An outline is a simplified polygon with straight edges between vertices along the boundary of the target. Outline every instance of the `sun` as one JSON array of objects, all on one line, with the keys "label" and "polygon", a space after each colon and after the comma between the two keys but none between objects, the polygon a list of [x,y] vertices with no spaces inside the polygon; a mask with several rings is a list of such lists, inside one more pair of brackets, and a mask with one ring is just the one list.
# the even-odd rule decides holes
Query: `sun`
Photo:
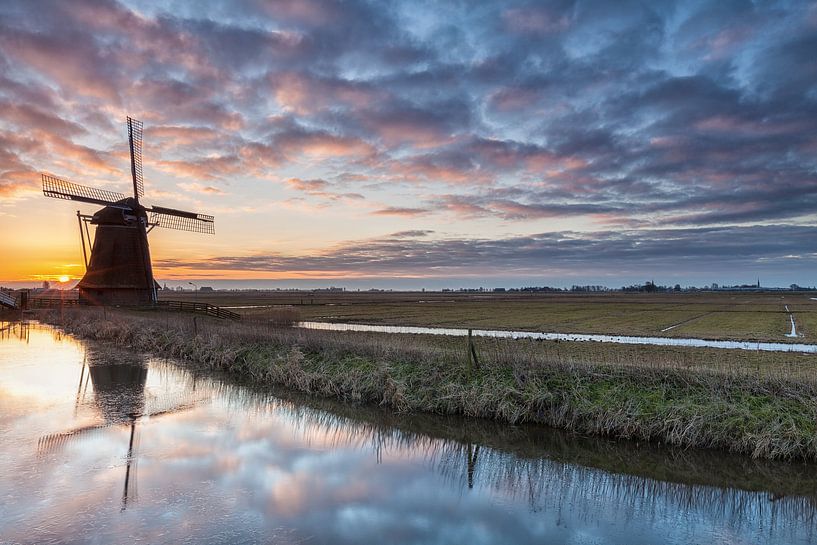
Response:
[{"label": "sun", "polygon": [[71,278],[67,275],[62,275],[58,277],[58,281],[61,283],[64,283],[69,281],[70,279]]}]

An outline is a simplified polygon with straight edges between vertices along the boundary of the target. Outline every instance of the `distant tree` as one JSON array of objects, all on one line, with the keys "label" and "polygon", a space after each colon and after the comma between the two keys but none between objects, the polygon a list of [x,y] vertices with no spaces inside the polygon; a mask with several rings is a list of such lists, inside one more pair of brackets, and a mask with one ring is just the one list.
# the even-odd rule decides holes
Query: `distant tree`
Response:
[{"label": "distant tree", "polygon": [[676,284],[674,287],[674,291],[679,292],[681,291],[681,288],[680,284]]}]

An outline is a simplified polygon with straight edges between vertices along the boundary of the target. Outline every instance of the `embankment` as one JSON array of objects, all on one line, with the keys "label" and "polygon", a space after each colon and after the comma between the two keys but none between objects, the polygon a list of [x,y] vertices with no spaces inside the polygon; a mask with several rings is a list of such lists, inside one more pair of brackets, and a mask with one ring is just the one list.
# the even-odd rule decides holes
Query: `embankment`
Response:
[{"label": "embankment", "polygon": [[[555,357],[552,341],[498,340],[479,349],[479,368],[471,368],[461,339],[431,339],[426,336],[320,331],[255,324],[229,323],[157,312],[97,312],[87,308],[56,313],[42,313],[40,318],[82,338],[104,341],[225,371],[254,383],[282,385],[308,394],[337,398],[348,402],[378,404],[396,411],[465,415],[511,423],[534,422],[587,434],[659,442],[685,447],[718,448],[762,458],[817,460],[817,380],[762,370],[750,373],[735,366],[684,367],[647,361],[651,351],[639,351],[638,359],[604,358],[610,345],[592,349],[589,356],[578,358]],[[813,365],[813,357],[802,361]],[[713,352],[712,358],[726,357]]]}]

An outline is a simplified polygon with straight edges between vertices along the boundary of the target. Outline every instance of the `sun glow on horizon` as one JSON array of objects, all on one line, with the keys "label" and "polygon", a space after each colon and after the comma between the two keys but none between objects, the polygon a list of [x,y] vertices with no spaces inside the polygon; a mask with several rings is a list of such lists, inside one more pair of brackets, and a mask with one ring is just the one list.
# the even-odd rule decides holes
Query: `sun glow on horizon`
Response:
[{"label": "sun glow on horizon", "polygon": [[61,283],[65,283],[69,281],[71,279],[70,276],[66,275],[61,275],[58,277],[58,281]]}]

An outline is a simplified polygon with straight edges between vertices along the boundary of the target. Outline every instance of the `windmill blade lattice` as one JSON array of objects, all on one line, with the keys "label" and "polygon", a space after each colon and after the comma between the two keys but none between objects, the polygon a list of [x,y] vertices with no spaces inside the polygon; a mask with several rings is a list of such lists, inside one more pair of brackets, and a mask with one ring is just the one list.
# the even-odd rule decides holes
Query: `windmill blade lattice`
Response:
[{"label": "windmill blade lattice", "polygon": [[141,121],[132,118],[128,116],[127,121],[129,137],[131,161],[131,170],[134,187],[134,194],[137,199],[144,195],[144,185],[142,159],[143,125]]},{"label": "windmill blade lattice", "polygon": [[160,227],[185,231],[209,234],[214,234],[214,220],[213,216],[163,207],[153,206],[150,210],[150,223],[155,224]]},{"label": "windmill blade lattice", "polygon": [[127,198],[124,194],[90,187],[77,184],[46,174],[42,174],[43,193],[46,196],[54,198],[78,201],[125,209],[130,209],[131,206],[118,202]]}]

